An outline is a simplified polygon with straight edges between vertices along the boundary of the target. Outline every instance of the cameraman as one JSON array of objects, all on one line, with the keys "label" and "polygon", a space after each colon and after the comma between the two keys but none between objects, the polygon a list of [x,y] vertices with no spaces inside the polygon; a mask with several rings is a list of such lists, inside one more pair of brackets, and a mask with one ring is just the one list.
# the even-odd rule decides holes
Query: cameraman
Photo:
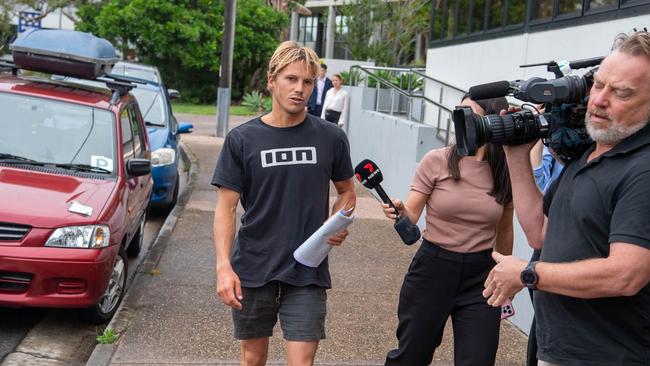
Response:
[{"label": "cameraman", "polygon": [[499,306],[525,286],[535,290],[535,306],[537,323],[538,357],[540,364],[583,365],[650,365],[650,226],[647,221],[650,216],[650,48],[650,35],[646,32],[637,32],[629,36],[618,36],[614,50],[602,63],[594,78],[585,122],[589,134],[595,143],[583,156],[568,163],[563,174],[551,187],[543,199],[532,178],[529,152],[533,144],[505,147],[512,182],[515,210],[531,246],[543,249],[540,262],[527,263],[513,256],[494,255],[497,264],[486,279],[484,294],[490,305]]}]

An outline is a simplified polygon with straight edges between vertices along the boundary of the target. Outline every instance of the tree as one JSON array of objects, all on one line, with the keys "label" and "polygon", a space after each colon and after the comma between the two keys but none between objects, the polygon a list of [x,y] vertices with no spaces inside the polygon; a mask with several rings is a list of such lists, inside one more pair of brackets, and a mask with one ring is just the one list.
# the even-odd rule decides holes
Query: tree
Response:
[{"label": "tree", "polygon": [[4,53],[7,49],[7,45],[14,33],[12,29],[11,22],[11,18],[9,12],[4,7],[0,5],[0,55]]},{"label": "tree", "polygon": [[377,64],[390,65],[401,65],[409,63],[413,57],[417,37],[428,32],[432,1],[412,0],[386,1],[378,0],[360,0],[353,4],[340,6],[337,11],[346,18],[347,33],[338,34],[339,39],[343,40],[344,46],[353,56],[355,60],[373,59]]},{"label": "tree", "polygon": [[[100,4],[89,3],[79,8],[78,14],[81,20],[77,27],[80,31],[88,31],[112,41],[126,56],[128,49],[133,48],[140,62],[156,65],[163,74],[166,84],[180,89],[185,99],[195,102],[213,102],[216,95],[223,29],[223,1],[213,0],[107,0]],[[263,0],[237,1],[237,16],[234,60],[235,70],[233,77],[233,97],[241,97],[247,83],[258,68],[263,67],[270,54],[279,42],[280,30],[288,25],[288,19],[285,15],[267,6]]]},{"label": "tree", "polygon": [[355,3],[352,3],[338,7],[337,10],[338,14],[344,16],[347,32],[342,33],[337,28],[337,37],[343,41],[343,47],[350,52],[355,60],[361,60],[374,59],[376,51],[373,45],[373,35],[378,27],[386,18],[387,12],[387,8],[382,0],[359,0]]},{"label": "tree", "polygon": [[390,65],[406,65],[412,60],[418,35],[424,33],[428,33],[431,7],[431,1],[411,0],[403,0],[386,3],[389,15],[383,25],[382,40],[382,46],[377,51],[376,58],[379,63]]},{"label": "tree", "polygon": [[233,78],[233,97],[241,97],[245,92],[255,90],[264,91],[266,84],[266,69],[270,57],[280,42],[282,30],[289,26],[289,17],[285,14],[265,5],[263,0],[245,0],[237,2],[237,18],[235,26],[235,38]]},{"label": "tree", "polygon": [[17,32],[11,24],[12,17],[20,17],[20,11],[27,9],[33,9],[39,11],[41,15],[31,20],[39,20],[56,10],[61,9],[65,15],[73,21],[75,21],[74,17],[66,9],[86,2],[91,0],[3,0],[0,4],[0,55],[4,52],[8,51],[8,44]]}]

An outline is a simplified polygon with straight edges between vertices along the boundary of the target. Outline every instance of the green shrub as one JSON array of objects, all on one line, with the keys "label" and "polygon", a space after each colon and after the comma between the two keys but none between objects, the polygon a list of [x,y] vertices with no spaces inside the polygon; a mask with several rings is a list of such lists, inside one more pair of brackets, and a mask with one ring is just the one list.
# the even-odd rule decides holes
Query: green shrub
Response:
[{"label": "green shrub", "polygon": [[[368,75],[367,83],[368,87],[373,88],[377,87],[378,79],[371,75],[375,75],[389,81],[393,78],[393,72],[389,70],[378,70]],[[389,88],[387,87],[389,86],[382,82],[378,82],[380,83],[380,88]]]},{"label": "green shrub", "polygon": [[272,110],[272,106],[273,102],[272,98],[264,98],[263,103],[263,107],[265,112],[269,112]]},{"label": "green shrub", "polygon": [[345,85],[356,86],[361,82],[365,79],[364,78],[361,74],[361,71],[357,69],[354,69],[350,71],[344,71],[340,72],[340,74],[343,79],[343,84]]},{"label": "green shrub", "polygon": [[117,340],[118,336],[112,329],[108,328],[106,328],[100,336],[99,334],[96,338],[97,342],[101,344],[112,344]]},{"label": "green shrub", "polygon": [[259,113],[265,111],[264,101],[264,97],[259,91],[255,90],[251,92],[244,95],[242,105],[248,108],[251,112],[255,113]]},{"label": "green shrub", "polygon": [[417,91],[422,89],[423,83],[423,78],[415,73],[410,72],[408,73],[403,73],[399,75],[392,78],[391,81],[392,84],[400,88],[405,90],[409,89],[409,85],[411,91]]}]

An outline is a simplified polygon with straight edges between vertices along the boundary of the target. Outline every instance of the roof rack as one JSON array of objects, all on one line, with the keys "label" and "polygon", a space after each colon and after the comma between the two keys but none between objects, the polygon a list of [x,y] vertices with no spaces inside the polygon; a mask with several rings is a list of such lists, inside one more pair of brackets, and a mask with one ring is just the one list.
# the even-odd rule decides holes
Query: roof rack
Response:
[{"label": "roof rack", "polygon": [[136,87],[135,83],[136,84],[147,84],[146,80],[131,77],[112,74],[106,74],[94,79],[105,83],[107,87],[113,91],[111,100],[111,104],[115,104],[121,96],[128,94],[129,91]]},{"label": "roof rack", "polygon": [[6,69],[10,69],[12,73],[12,75],[17,75],[18,71],[19,68],[13,63],[13,61],[6,59],[0,59],[0,70]]}]

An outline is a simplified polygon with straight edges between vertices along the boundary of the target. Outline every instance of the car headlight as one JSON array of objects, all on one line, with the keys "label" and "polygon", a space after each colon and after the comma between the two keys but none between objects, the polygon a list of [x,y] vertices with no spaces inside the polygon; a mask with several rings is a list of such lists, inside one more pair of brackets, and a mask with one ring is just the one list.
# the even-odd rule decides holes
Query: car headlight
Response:
[{"label": "car headlight", "polygon": [[170,165],[175,162],[176,154],[175,150],[170,148],[160,148],[151,153],[151,161],[152,167]]},{"label": "car headlight", "polygon": [[107,225],[90,225],[88,226],[74,226],[59,228],[52,233],[46,242],[44,246],[52,247],[75,248],[101,248],[109,246],[110,233]]}]

